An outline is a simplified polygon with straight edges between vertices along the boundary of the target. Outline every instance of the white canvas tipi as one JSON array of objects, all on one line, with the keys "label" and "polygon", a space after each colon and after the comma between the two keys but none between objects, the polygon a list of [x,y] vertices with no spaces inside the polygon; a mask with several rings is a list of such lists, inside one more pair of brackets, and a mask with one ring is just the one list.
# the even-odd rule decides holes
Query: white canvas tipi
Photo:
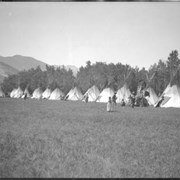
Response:
[{"label": "white canvas tipi", "polygon": [[148,75],[149,74],[146,74],[147,84],[145,89],[144,90],[144,95],[146,91],[147,92],[150,93],[148,94],[150,95],[145,97],[148,102],[149,105],[154,105],[152,106],[156,105],[156,104],[159,100],[159,99],[153,88],[152,88],[150,84],[153,79],[155,75],[155,74],[154,72],[150,78]]},{"label": "white canvas tipi", "polygon": [[14,96],[12,97],[17,98],[21,98],[23,96],[23,92],[21,88],[19,86],[14,93]]},{"label": "white canvas tipi", "polygon": [[127,73],[124,74],[124,78],[123,82],[124,82],[123,88],[122,86],[117,92],[116,97],[117,95],[117,99],[116,101],[117,103],[121,103],[122,102],[122,98],[126,104],[127,103],[129,102],[129,98],[131,94],[131,93],[127,84],[128,79],[132,71],[131,70],[128,66],[125,72]]},{"label": "white canvas tipi", "polygon": [[84,98],[87,94],[88,96],[88,101],[93,102],[95,102],[99,96],[100,94],[100,92],[98,88],[94,85],[95,86],[93,86],[87,90],[85,94],[84,93]]},{"label": "white canvas tipi", "polygon": [[63,98],[64,97],[64,93],[58,88],[56,88],[51,94],[49,99],[52,100],[59,100]]},{"label": "white canvas tipi", "polygon": [[27,98],[30,98],[31,96],[28,90],[28,89],[27,87],[24,91],[22,98],[26,97],[25,96],[25,94]]},{"label": "white canvas tipi", "polygon": [[173,107],[180,108],[180,89],[179,85],[176,84],[172,85],[171,86],[171,82],[174,80],[175,76],[177,79],[176,75],[180,70],[180,65],[179,65],[176,70],[171,72],[170,81],[168,85],[164,91],[161,96],[162,97],[163,96],[164,98],[163,101],[161,97],[162,102],[161,101],[160,107]]},{"label": "white canvas tipi", "polygon": [[49,97],[50,97],[52,92],[51,91],[48,87],[43,93],[42,96],[43,99],[49,99]]},{"label": "white canvas tipi", "polygon": [[83,96],[80,90],[76,87],[75,88],[70,90],[68,94],[67,94],[65,99],[74,101],[81,100],[82,100]]},{"label": "white canvas tipi", "polygon": [[5,97],[4,91],[3,93],[1,86],[0,89],[0,97]]},{"label": "white canvas tipi", "polygon": [[161,107],[175,107],[180,108],[180,87],[176,85],[174,85],[170,87],[170,85],[168,85],[163,94],[163,95],[165,99],[166,100],[162,102],[160,106]]},{"label": "white canvas tipi", "polygon": [[169,83],[164,91],[161,96],[167,93],[171,87],[170,83]]},{"label": "white canvas tipi", "polygon": [[109,99],[110,96],[112,98],[113,94],[114,96],[114,91],[110,88],[105,88],[100,94],[98,99],[97,102],[106,102],[107,103]]},{"label": "white canvas tipi", "polygon": [[159,99],[153,88],[150,87],[145,90],[148,92],[149,92],[149,96],[146,97],[147,101],[148,101],[149,105],[155,105],[158,101]]},{"label": "white canvas tipi", "polygon": [[10,97],[13,98],[14,98],[14,95],[17,89],[13,89],[10,94]]},{"label": "white canvas tipi", "polygon": [[129,102],[129,97],[131,94],[131,93],[126,83],[125,83],[123,87],[118,90],[116,95],[117,97],[117,101],[115,102],[119,103],[123,102],[122,101],[123,98],[126,104],[127,103]]},{"label": "white canvas tipi", "polygon": [[41,88],[36,88],[38,89],[35,89],[32,95],[32,99],[41,99],[42,95],[42,91]]}]

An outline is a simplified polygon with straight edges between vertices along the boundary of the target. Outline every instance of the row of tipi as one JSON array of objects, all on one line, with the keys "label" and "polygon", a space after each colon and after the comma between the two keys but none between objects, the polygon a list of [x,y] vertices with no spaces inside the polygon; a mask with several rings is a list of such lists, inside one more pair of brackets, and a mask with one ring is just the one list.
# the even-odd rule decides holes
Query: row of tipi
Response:
[{"label": "row of tipi", "polygon": [[[84,102],[84,97],[88,95],[88,101],[93,102],[108,102],[108,98],[113,96],[115,92],[110,88],[105,88],[101,93],[98,88],[94,85],[86,91],[84,95],[81,93],[80,89],[76,87],[70,90],[66,96],[59,88],[55,88],[52,92],[50,88],[47,88],[44,92],[39,88],[35,89],[31,96],[30,94],[27,88],[26,87],[24,93],[20,87],[16,88],[18,89],[13,89],[9,96],[12,98],[24,98],[25,94],[27,98],[38,99],[60,100],[62,100],[62,99],[75,101],[79,100],[83,100]],[[164,91],[161,96],[161,97],[158,97],[153,89],[154,88],[149,87],[145,90],[148,91],[150,96],[147,96],[146,98],[149,104],[149,105],[156,106],[156,105],[161,98],[163,96],[165,97],[163,102],[161,103],[160,107],[180,107],[180,87],[176,85],[171,86],[170,84],[169,84]],[[117,100],[116,101],[117,103],[121,103],[123,98],[126,104],[127,103],[129,102],[129,96],[132,95],[126,83],[125,83],[123,87],[119,89],[116,93]],[[5,95],[0,87],[0,97],[5,97]]]},{"label": "row of tipi", "polygon": [[[101,93],[98,88],[94,85],[86,91],[84,95],[82,93],[79,88],[75,87],[70,90],[66,96],[65,95],[59,88],[57,88],[54,90],[52,92],[50,88],[47,88],[44,92],[39,88],[35,89],[31,96],[27,88],[23,91],[19,86],[17,89],[13,89],[9,96],[12,98],[24,98],[25,94],[27,98],[36,99],[42,99],[57,100],[61,100],[63,99],[75,101],[80,100],[84,100],[84,97],[88,95],[88,101],[93,102],[108,102],[108,98],[113,96],[115,92],[114,91],[114,90],[110,88],[105,88]],[[120,89],[118,90],[116,95],[117,97],[117,103],[120,103],[124,98],[125,102],[128,102],[128,99],[131,94],[131,93],[127,86],[125,85]],[[4,97],[5,96],[1,88],[0,93],[0,97]]]}]

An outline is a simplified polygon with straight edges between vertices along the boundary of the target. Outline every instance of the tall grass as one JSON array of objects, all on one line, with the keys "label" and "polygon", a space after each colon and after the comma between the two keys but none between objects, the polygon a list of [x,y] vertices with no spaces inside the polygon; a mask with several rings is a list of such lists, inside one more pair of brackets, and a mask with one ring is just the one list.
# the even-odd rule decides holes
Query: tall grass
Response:
[{"label": "tall grass", "polygon": [[180,113],[179,109],[171,108],[167,109],[149,108],[136,108],[132,109],[128,107],[123,108],[119,106],[116,107],[115,112],[111,113],[106,112],[106,104],[95,103],[72,102],[37,100],[7,99],[0,99],[0,177],[83,177],[101,177],[99,178],[108,177],[118,177],[122,178],[127,177],[180,177],[180,121],[179,119]]}]

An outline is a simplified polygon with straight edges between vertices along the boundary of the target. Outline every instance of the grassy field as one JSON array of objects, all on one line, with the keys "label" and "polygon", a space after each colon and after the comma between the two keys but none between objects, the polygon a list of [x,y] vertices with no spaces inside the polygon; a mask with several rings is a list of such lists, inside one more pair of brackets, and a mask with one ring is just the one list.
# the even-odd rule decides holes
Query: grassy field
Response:
[{"label": "grassy field", "polygon": [[0,177],[97,177],[118,177],[122,178],[127,177],[180,177],[180,109],[170,108],[166,109],[160,108],[134,108],[117,106],[115,112],[110,113],[106,112],[106,104],[100,103],[93,103],[73,102],[38,100],[24,100],[20,99],[0,98]]}]

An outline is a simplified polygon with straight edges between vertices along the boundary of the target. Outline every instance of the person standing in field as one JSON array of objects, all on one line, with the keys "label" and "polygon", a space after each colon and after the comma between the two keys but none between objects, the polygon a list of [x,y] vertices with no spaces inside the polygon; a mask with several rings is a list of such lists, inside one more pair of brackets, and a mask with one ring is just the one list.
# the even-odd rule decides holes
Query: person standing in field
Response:
[{"label": "person standing in field", "polygon": [[161,104],[164,100],[164,96],[162,96],[160,100],[155,107],[158,108],[156,107],[160,107]]},{"label": "person standing in field", "polygon": [[116,99],[117,101],[116,93],[116,91],[112,97],[112,102],[115,106],[116,104]]},{"label": "person standing in field", "polygon": [[27,93],[25,93],[24,96],[24,100],[28,99],[27,98]]},{"label": "person standing in field", "polygon": [[112,101],[110,96],[107,104],[107,112],[112,112]]},{"label": "person standing in field", "polygon": [[88,97],[89,99],[88,95],[88,93],[85,98],[85,102],[88,103]]},{"label": "person standing in field", "polygon": [[131,107],[134,108],[135,104],[135,92],[133,92],[131,98]]},{"label": "person standing in field", "polygon": [[125,106],[125,102],[123,98],[122,100],[121,105],[123,108]]}]

